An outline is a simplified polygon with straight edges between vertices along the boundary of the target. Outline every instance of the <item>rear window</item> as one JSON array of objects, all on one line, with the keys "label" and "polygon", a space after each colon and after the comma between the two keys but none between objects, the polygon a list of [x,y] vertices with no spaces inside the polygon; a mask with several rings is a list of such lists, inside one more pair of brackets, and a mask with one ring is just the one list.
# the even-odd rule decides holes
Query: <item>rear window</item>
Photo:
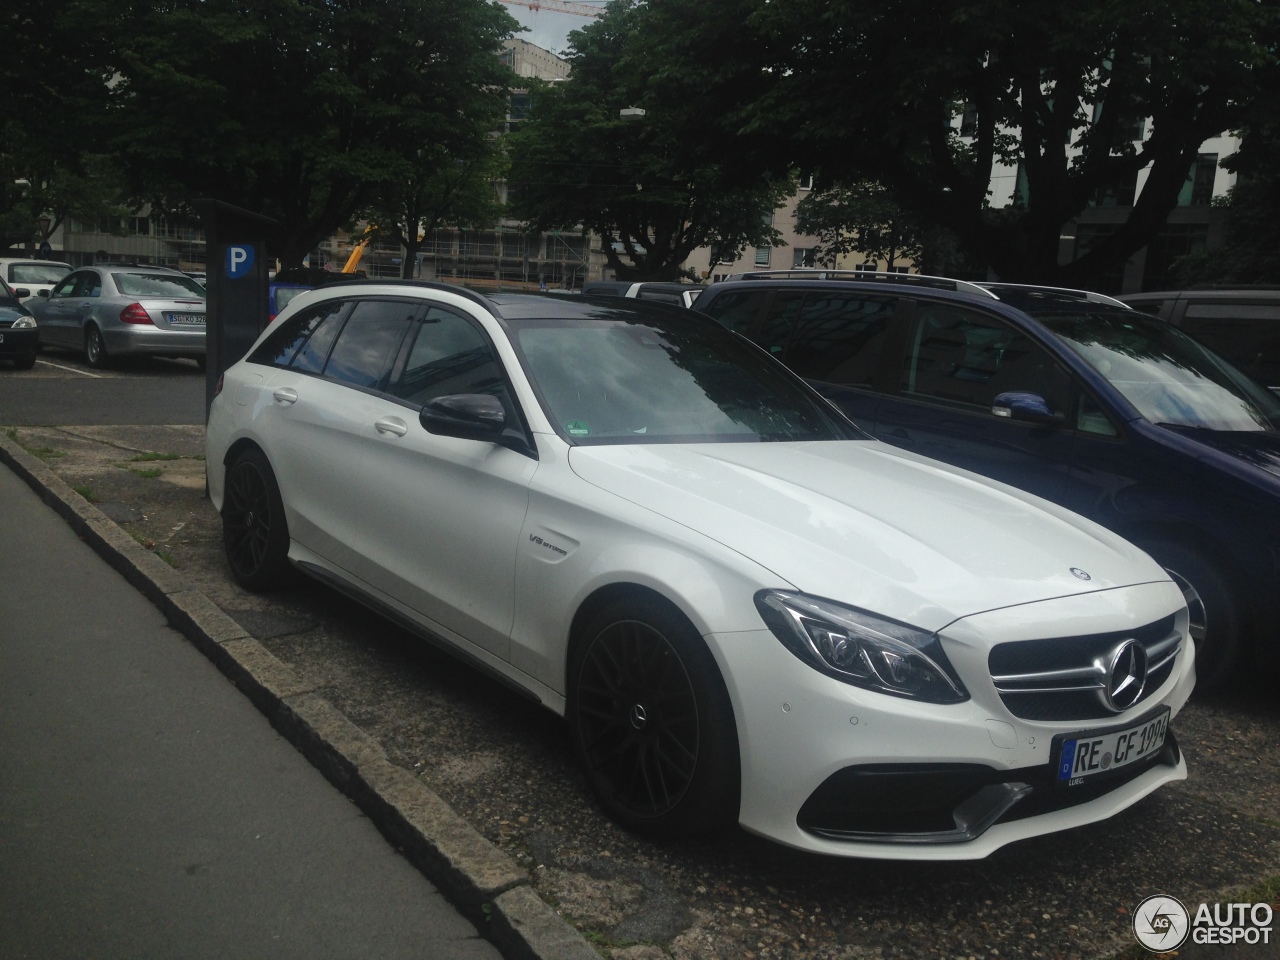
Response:
[{"label": "rear window", "polygon": [[206,296],[204,288],[192,278],[178,274],[124,273],[113,273],[112,277],[119,292],[125,296],[145,298],[196,298],[204,300]]},{"label": "rear window", "polygon": [[8,279],[10,283],[19,285],[26,284],[54,284],[72,271],[69,264],[51,263],[20,263],[10,265],[8,272]]}]

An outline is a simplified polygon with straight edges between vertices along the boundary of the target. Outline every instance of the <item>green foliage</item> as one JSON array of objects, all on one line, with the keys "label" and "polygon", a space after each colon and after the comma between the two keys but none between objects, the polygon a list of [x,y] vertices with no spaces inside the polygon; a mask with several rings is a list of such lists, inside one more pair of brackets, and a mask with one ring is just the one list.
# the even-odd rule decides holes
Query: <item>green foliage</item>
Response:
[{"label": "green foliage", "polygon": [[[1086,285],[1139,249],[1163,226],[1204,140],[1238,124],[1255,83],[1254,67],[1268,59],[1274,7],[1247,0],[1144,2],[1017,0],[884,0],[876,4],[837,0],[648,0],[652,99],[680,103],[703,119],[702,139],[767,160],[775,172],[795,165],[816,175],[819,187],[872,181],[888,187],[903,209],[954,234],[973,260],[993,267],[1003,279]],[[1058,267],[1061,227],[1079,215],[1097,194],[1147,169],[1141,197],[1120,229],[1073,263]],[[1021,164],[1028,190],[1025,204],[1000,217],[990,209],[990,177],[997,163],[1011,176]],[[951,118],[967,106],[973,135],[962,137]],[[1132,138],[1136,124],[1148,117],[1142,140]]]},{"label": "green foliage", "polygon": [[405,249],[402,272],[404,278],[412,278],[419,251],[432,231],[440,228],[483,229],[496,224],[505,208],[497,196],[496,183],[504,177],[506,165],[501,142],[487,133],[491,125],[477,123],[474,142],[450,148],[443,145],[401,159],[399,173],[388,177],[376,186],[365,216],[374,227],[370,232],[396,242]]},{"label": "green foliage", "polygon": [[477,117],[485,121],[501,107],[510,75],[495,54],[518,24],[498,5],[476,0],[168,0],[161,4],[128,0],[118,7],[120,80],[113,87],[114,148],[123,159],[133,196],[169,213],[187,213],[194,198],[214,198],[273,218],[281,223],[268,242],[285,265],[293,265],[372,200],[376,186],[403,174],[406,159],[440,149],[471,148]]},{"label": "green foliage", "polygon": [[1182,258],[1173,265],[1178,286],[1190,286],[1201,283],[1224,284],[1280,284],[1280,63],[1274,62],[1258,73],[1257,95],[1240,130],[1242,144],[1238,153],[1226,159],[1223,165],[1237,173],[1237,183],[1219,205],[1226,210],[1225,242],[1219,247]]},{"label": "green foliage", "polygon": [[59,3],[10,4],[0,16],[0,28],[8,53],[0,61],[0,89],[4,90],[5,108],[0,119],[0,252],[17,244],[39,244],[69,216],[85,219],[118,212],[119,178],[103,144],[111,50],[103,30],[83,30],[83,24],[99,18],[99,4],[80,0]]},{"label": "green foliage", "polygon": [[884,187],[876,183],[860,182],[851,185],[811,191],[798,204],[796,210],[796,227],[798,232],[818,237],[819,243],[814,253],[819,263],[834,265],[838,258],[855,252],[863,254],[870,261],[885,261],[890,268],[899,260],[919,261],[923,251],[924,231],[916,217],[903,211]]},{"label": "green foliage", "polygon": [[[748,245],[766,245],[778,239],[767,218],[792,187],[787,173],[773,176],[760,167],[744,177],[737,173],[740,145],[688,134],[689,115],[682,106],[653,99],[650,81],[655,64],[647,56],[652,37],[650,5],[615,0],[606,14],[570,36],[572,73],[567,81],[534,86],[530,119],[511,138],[510,202],[515,215],[535,230],[569,229],[582,225],[602,236],[605,256],[618,277],[626,279],[676,279],[683,263],[695,249],[712,245],[727,254]],[[645,110],[643,117],[621,117],[623,109]]]}]

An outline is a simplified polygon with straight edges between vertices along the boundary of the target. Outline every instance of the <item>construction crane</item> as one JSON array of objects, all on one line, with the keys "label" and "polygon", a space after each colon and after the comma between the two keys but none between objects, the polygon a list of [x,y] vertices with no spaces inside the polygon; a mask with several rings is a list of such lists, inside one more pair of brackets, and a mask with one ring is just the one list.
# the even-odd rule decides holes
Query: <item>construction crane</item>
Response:
[{"label": "construction crane", "polygon": [[544,10],[589,17],[598,17],[605,9],[601,6],[593,6],[586,3],[570,2],[566,0],[502,0],[506,4],[523,6],[535,12]]}]

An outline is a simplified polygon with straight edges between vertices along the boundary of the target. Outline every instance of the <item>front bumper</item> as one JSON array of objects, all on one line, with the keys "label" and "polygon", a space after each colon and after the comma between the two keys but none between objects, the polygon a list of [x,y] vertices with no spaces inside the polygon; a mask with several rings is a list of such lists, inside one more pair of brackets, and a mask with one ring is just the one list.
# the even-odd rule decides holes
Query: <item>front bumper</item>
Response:
[{"label": "front bumper", "polygon": [[37,352],[39,340],[37,327],[16,329],[8,327],[0,327],[0,358],[7,359],[30,356]]},{"label": "front bumper", "polygon": [[1001,642],[1138,628],[1176,613],[1176,622],[1186,637],[1186,616],[1180,592],[1170,583],[1156,583],[1037,603],[965,618],[941,630],[944,648],[971,695],[967,702],[949,705],[928,704],[869,691],[823,676],[795,657],[767,630],[707,637],[722,666],[735,708],[742,761],[741,826],[795,848],[833,855],[893,859],[977,859],[1008,843],[1106,819],[1168,782],[1186,778],[1186,766],[1172,737],[1163,752],[1104,782],[1069,789],[1054,787],[1053,737],[1105,726],[1123,727],[1167,705],[1175,716],[1194,686],[1194,649],[1188,638],[1167,679],[1137,706],[1104,720],[1039,721],[1016,718],[1000,699],[987,666],[988,652]]}]

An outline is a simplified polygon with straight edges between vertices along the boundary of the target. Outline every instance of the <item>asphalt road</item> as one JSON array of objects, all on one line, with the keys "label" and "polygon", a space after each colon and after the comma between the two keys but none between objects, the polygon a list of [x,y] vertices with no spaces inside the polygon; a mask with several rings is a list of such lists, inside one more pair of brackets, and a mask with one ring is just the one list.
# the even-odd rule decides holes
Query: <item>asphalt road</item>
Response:
[{"label": "asphalt road", "polygon": [[140,358],[123,361],[117,366],[101,371],[90,369],[77,354],[54,350],[43,351],[32,371],[19,371],[6,364],[0,364],[0,426],[160,424],[204,424],[205,376],[193,361]]},{"label": "asphalt road", "polygon": [[0,503],[4,504],[5,548],[0,554],[0,877],[0,955],[5,958],[262,957],[385,957],[496,960],[498,954],[410,864],[397,855],[356,807],[324,779],[202,655],[166,623],[163,615],[99,557],[13,473],[0,466]]}]

